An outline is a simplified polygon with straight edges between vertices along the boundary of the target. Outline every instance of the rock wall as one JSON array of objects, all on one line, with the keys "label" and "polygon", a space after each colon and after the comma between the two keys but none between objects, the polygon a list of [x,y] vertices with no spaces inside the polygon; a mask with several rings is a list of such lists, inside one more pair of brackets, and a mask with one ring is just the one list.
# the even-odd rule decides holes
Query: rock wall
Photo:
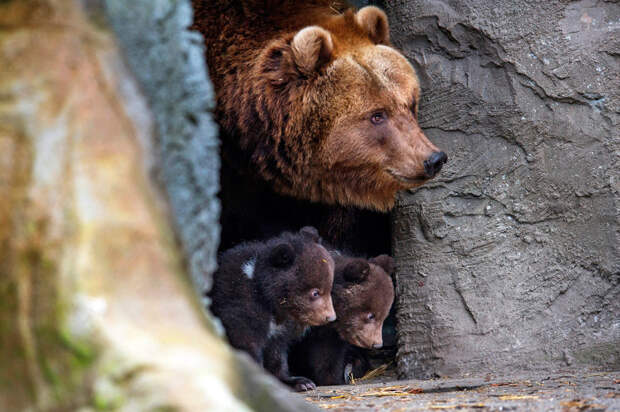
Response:
[{"label": "rock wall", "polygon": [[203,41],[199,33],[187,30],[193,19],[190,1],[132,1],[112,0],[105,3],[108,17],[123,46],[125,56],[148,99],[156,124],[156,140],[154,144],[158,157],[156,164],[151,165],[153,174],[165,189],[173,211],[174,222],[189,263],[190,274],[198,291],[204,291],[210,287],[210,274],[216,269],[216,254],[219,241],[219,202],[216,195],[219,189],[219,141],[217,137],[217,127],[210,113],[214,106],[214,94],[212,86],[207,80]]},{"label": "rock wall", "polygon": [[583,367],[620,369],[620,255],[619,251],[620,51],[620,4],[609,1],[416,0],[382,2],[391,22],[392,40],[411,59],[421,79],[423,91],[419,119],[427,135],[451,158],[439,177],[415,192],[403,193],[393,215],[393,249],[398,264],[397,279],[398,366],[401,376],[425,378],[442,375]]}]

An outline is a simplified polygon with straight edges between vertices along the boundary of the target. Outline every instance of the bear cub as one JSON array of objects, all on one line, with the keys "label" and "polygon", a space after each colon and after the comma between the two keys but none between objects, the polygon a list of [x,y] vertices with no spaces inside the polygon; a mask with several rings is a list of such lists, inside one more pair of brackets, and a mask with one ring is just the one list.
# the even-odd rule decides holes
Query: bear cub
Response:
[{"label": "bear cub", "polygon": [[301,374],[310,378],[318,385],[333,385],[349,383],[349,376],[361,377],[370,367],[365,355],[360,348],[374,349],[382,347],[382,325],[388,315],[394,299],[394,289],[390,276],[394,270],[393,259],[385,254],[369,260],[338,255],[334,251],[335,271],[332,298],[337,317],[335,322],[311,329],[304,339],[292,348],[289,360],[292,373]]},{"label": "bear cub", "polygon": [[296,339],[300,338],[309,326],[321,325],[336,319],[331,296],[335,263],[329,252],[318,243],[320,239],[317,230],[311,227],[304,227],[297,233],[286,232],[263,242],[245,242],[225,252],[219,258],[219,268],[214,275],[213,286],[208,295],[212,301],[210,309],[222,322],[231,345],[248,353],[260,364],[282,381],[298,390],[306,390],[316,387],[310,379],[289,376],[287,356],[290,344]]}]

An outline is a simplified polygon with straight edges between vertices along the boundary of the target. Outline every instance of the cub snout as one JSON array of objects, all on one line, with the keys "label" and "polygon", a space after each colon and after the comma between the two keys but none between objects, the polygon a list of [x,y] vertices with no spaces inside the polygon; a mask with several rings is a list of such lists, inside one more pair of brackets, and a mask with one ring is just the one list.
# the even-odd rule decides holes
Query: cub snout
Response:
[{"label": "cub snout", "polygon": [[337,317],[334,309],[332,301],[331,296],[327,295],[326,297],[322,297],[320,302],[317,302],[321,308],[316,310],[315,314],[310,321],[311,326],[317,326],[325,324],[331,322],[335,321]]}]

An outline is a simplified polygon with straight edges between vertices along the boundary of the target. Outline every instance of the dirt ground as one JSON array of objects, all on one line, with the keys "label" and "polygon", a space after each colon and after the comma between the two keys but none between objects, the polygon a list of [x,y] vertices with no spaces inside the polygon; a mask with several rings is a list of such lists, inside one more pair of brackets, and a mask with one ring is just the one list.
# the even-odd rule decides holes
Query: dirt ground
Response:
[{"label": "dirt ground", "polygon": [[616,372],[586,372],[571,374],[521,376],[517,378],[502,378],[491,376],[478,378],[395,381],[389,376],[377,379],[372,383],[349,385],[320,387],[314,391],[301,394],[308,401],[322,409],[337,411],[388,411],[392,412],[449,410],[468,411],[561,411],[566,412],[589,411],[620,411],[620,371]]}]

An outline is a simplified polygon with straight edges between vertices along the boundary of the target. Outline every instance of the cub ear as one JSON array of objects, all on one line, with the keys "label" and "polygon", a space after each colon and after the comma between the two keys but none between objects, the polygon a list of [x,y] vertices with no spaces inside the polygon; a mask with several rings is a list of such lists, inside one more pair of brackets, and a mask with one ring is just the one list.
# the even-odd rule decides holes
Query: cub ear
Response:
[{"label": "cub ear", "polygon": [[395,266],[393,258],[387,255],[380,255],[378,256],[370,259],[369,262],[379,266],[389,275],[392,275],[395,269]]},{"label": "cub ear", "polygon": [[301,228],[299,232],[303,237],[307,239],[315,242],[319,242],[320,241],[320,237],[317,229],[311,226],[306,226]]},{"label": "cub ear", "polygon": [[389,28],[387,16],[382,10],[374,6],[368,6],[361,9],[356,13],[355,18],[357,23],[368,35],[375,44],[380,44],[389,45]]},{"label": "cub ear", "polygon": [[332,59],[333,43],[330,33],[326,30],[317,26],[308,26],[296,33],[291,43],[294,60],[300,72],[306,75],[309,75],[319,70]]},{"label": "cub ear", "polygon": [[279,268],[286,268],[292,265],[295,258],[295,253],[293,249],[290,244],[282,243],[284,244],[279,244],[272,249],[269,255],[269,262],[271,266]]},{"label": "cub ear", "polygon": [[367,261],[363,259],[354,259],[346,265],[343,271],[343,276],[346,281],[351,282],[360,283],[367,279],[370,269],[370,267]]}]

